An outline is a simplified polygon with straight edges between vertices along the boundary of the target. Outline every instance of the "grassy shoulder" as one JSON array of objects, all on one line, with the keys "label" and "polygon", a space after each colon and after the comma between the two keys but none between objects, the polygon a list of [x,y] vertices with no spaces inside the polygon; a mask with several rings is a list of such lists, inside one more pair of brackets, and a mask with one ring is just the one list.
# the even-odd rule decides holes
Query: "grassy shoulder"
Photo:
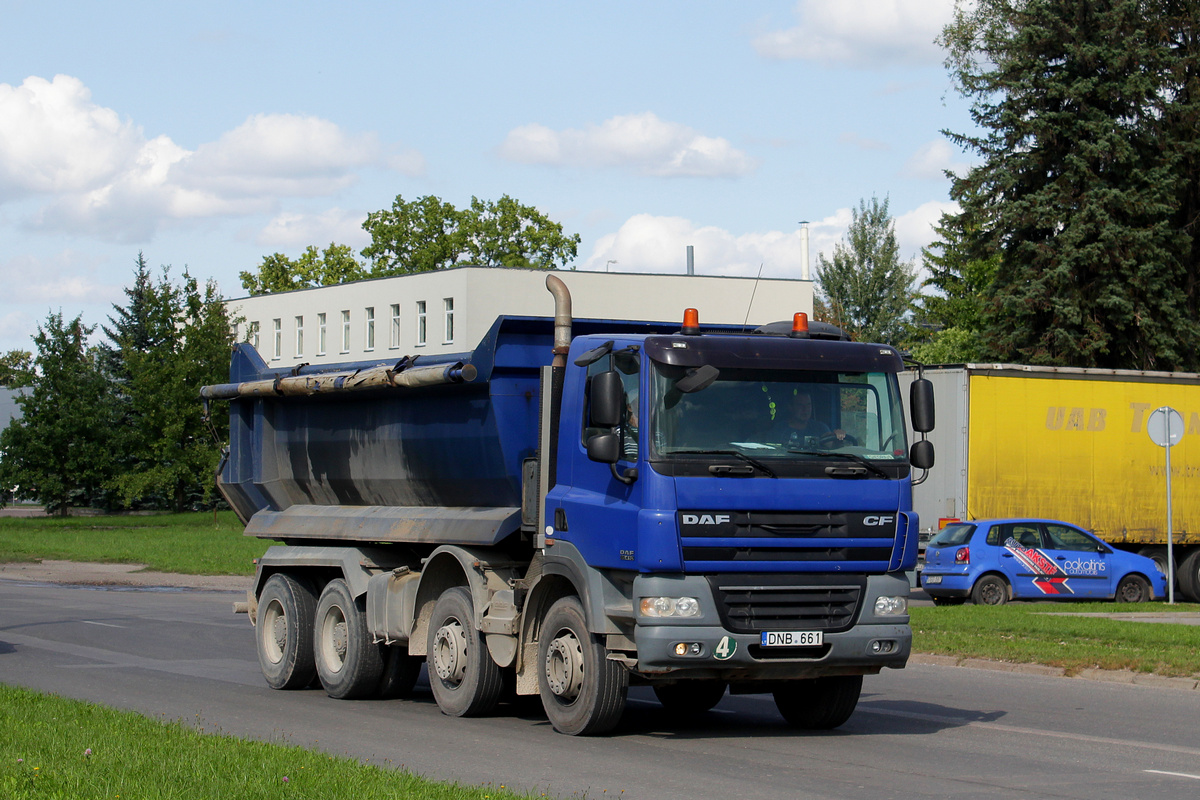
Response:
[{"label": "grassy shoulder", "polygon": [[193,798],[235,797],[244,800],[287,798],[352,798],[363,800],[390,798],[420,798],[424,800],[506,800],[530,796],[514,794],[503,787],[465,787],[426,780],[402,769],[386,769],[287,745],[254,742],[96,705],[0,685],[0,797],[87,800],[118,797]]},{"label": "grassy shoulder", "polygon": [[203,575],[253,575],[253,560],[263,554],[271,542],[244,536],[242,524],[232,512],[203,512],[189,514],[56,517],[0,517],[0,562],[35,561],[49,559],[107,563],[139,563],[157,571]]},{"label": "grassy shoulder", "polygon": [[1200,628],[1192,625],[1142,622],[1077,615],[1098,613],[1121,614],[1200,612],[1200,604],[1013,603],[1001,606],[974,605],[910,608],[914,652],[1047,665],[1064,668],[1069,675],[1088,668],[1133,671],[1175,677],[1200,677]]}]

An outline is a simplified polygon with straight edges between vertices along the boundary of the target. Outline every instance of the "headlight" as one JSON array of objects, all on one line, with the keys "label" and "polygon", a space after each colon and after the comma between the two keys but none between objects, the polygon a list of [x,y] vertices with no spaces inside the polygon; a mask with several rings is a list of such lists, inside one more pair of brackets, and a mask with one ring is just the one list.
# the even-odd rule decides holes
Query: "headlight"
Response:
[{"label": "headlight", "polygon": [[700,616],[700,608],[698,600],[692,597],[645,597],[640,600],[640,614],[646,617],[659,618],[672,617],[679,618]]},{"label": "headlight", "polygon": [[903,596],[879,596],[875,602],[874,611],[876,616],[898,616],[907,614],[907,597]]}]

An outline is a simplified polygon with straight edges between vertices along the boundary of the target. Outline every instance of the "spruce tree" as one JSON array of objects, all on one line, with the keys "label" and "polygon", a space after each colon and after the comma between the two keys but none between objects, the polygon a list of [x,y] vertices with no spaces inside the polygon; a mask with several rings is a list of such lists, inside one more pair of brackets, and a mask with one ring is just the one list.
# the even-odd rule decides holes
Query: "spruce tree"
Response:
[{"label": "spruce tree", "polygon": [[961,226],[978,250],[1000,255],[995,276],[986,294],[984,333],[986,347],[999,359],[1031,363],[1114,368],[1196,370],[1200,365],[1197,353],[1198,191],[1196,59],[1200,5],[1174,0],[983,0],[960,6],[942,38],[950,53],[948,63],[964,95],[973,100],[972,114],[981,134],[949,134],[954,141],[978,154],[983,162],[953,182],[951,195],[962,205]]}]

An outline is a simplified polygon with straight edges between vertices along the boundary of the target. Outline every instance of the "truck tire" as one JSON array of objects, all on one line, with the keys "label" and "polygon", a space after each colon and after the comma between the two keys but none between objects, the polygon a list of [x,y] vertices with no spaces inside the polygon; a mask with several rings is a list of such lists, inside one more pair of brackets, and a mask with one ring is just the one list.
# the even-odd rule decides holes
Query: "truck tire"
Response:
[{"label": "truck tire", "polygon": [[568,735],[594,735],[608,732],[618,724],[624,710],[629,682],[628,672],[619,662],[608,660],[604,645],[588,631],[583,608],[575,596],[561,598],[551,606],[541,626],[538,651],[538,677],[541,699],[548,718],[555,730]]},{"label": "truck tire", "polygon": [[689,680],[671,684],[655,685],[653,689],[656,696],[666,710],[678,714],[696,714],[709,711],[718,704],[725,694],[727,687],[726,682],[717,680]]},{"label": "truck tire", "polygon": [[389,646],[384,649],[384,665],[377,692],[377,696],[384,699],[401,698],[409,698],[418,679],[421,667],[425,662],[424,657],[408,655],[407,646]]},{"label": "truck tire", "polygon": [[1145,602],[1151,599],[1151,588],[1149,582],[1140,575],[1130,574],[1120,580],[1116,589],[1114,599],[1118,602],[1128,602],[1132,603]]},{"label": "truck tire", "polygon": [[847,721],[855,709],[861,692],[862,676],[834,676],[814,679],[793,681],[773,694],[777,708],[788,723],[797,728],[807,730],[829,730],[839,727]]},{"label": "truck tire", "polygon": [[977,605],[1002,605],[1008,602],[1009,596],[1009,588],[1007,582],[1002,578],[996,575],[985,575],[976,582],[971,593],[972,602]]},{"label": "truck tire", "polygon": [[256,647],[261,670],[269,686],[275,689],[299,689],[309,686],[316,674],[313,656],[312,636],[316,601],[315,593],[308,583],[282,573],[271,576],[267,581],[259,597],[256,632]]},{"label": "truck tire", "polygon": [[353,699],[366,697],[375,693],[380,683],[384,665],[381,649],[367,629],[365,611],[360,607],[343,579],[336,579],[329,582],[322,592],[317,605],[313,649],[317,671],[322,685],[329,696],[339,699]]},{"label": "truck tire", "polygon": [[1159,571],[1164,575],[1168,575],[1167,551],[1165,546],[1155,545],[1149,545],[1141,547],[1136,554],[1152,559],[1155,563]]},{"label": "truck tire", "polygon": [[455,587],[444,591],[435,605],[428,633],[426,662],[429,680],[436,702],[443,713],[450,716],[468,717],[486,714],[495,708],[502,694],[503,684],[502,670],[491,658],[482,634],[476,627],[471,595],[465,588]]},{"label": "truck tire", "polygon": [[1178,586],[1185,599],[1195,602],[1200,602],[1200,548],[1194,550],[1181,562],[1177,576]]}]

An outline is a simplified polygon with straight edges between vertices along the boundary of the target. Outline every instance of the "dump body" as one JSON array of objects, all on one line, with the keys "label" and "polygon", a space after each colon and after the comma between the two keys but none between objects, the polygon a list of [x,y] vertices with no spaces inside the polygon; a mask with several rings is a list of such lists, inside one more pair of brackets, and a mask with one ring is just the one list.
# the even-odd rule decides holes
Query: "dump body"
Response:
[{"label": "dump body", "polygon": [[927,483],[914,488],[914,505],[927,532],[936,531],[939,518],[976,519],[1012,517],[1064,519],[1089,530],[1108,543],[1135,552],[1145,550],[1162,562],[1168,529],[1164,448],[1154,444],[1147,433],[1147,421],[1153,409],[1170,405],[1182,414],[1186,429],[1183,439],[1172,448],[1173,534],[1176,562],[1183,562],[1200,543],[1200,452],[1195,435],[1200,434],[1200,376],[1189,373],[1164,373],[975,364],[926,368],[925,373],[937,388],[941,425],[931,436],[939,452],[939,468]]}]

